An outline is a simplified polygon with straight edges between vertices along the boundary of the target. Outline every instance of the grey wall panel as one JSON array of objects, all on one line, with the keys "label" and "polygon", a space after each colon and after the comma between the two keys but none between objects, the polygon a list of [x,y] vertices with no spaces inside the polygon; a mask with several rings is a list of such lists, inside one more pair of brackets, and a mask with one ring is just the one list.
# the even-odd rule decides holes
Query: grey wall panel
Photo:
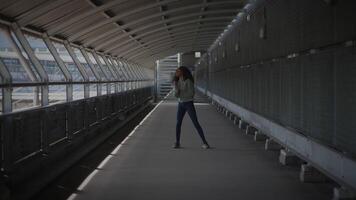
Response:
[{"label": "grey wall panel", "polygon": [[355,132],[356,128],[356,105],[355,101],[356,97],[356,47],[351,47],[349,48],[341,49],[335,52],[335,77],[336,81],[335,92],[335,106],[336,110],[335,117],[335,135],[334,142],[337,147],[343,149],[348,152],[356,152],[356,136]]},{"label": "grey wall panel", "polygon": [[300,38],[300,27],[301,29],[300,20],[300,1],[272,1],[265,5],[266,19],[266,32],[265,41],[263,41],[263,45],[264,53],[262,59],[268,59],[270,58],[288,54],[299,50],[301,45]]},{"label": "grey wall panel", "polygon": [[301,35],[302,50],[310,48],[315,48],[333,43],[333,33],[334,35],[333,26],[333,6],[328,5],[325,1],[319,0],[313,1],[305,0],[299,1],[300,5],[300,10]]},{"label": "grey wall panel", "polygon": [[349,40],[356,37],[356,15],[355,17],[356,4],[354,0],[343,0],[342,3],[338,3],[334,5],[334,32],[335,40],[336,42],[340,42],[345,40]]},{"label": "grey wall panel", "polygon": [[301,130],[301,103],[302,97],[301,82],[301,78],[302,74],[301,73],[300,60],[297,58],[290,59],[281,61],[281,111],[280,109],[281,114],[280,118],[282,123],[299,130]]},{"label": "grey wall panel", "polygon": [[333,53],[329,51],[323,53],[306,56],[303,56],[301,60],[301,65],[303,72],[303,120],[302,120],[304,131],[309,135],[329,144],[332,144],[333,131],[334,113],[333,111],[334,107],[334,92],[333,69]]}]

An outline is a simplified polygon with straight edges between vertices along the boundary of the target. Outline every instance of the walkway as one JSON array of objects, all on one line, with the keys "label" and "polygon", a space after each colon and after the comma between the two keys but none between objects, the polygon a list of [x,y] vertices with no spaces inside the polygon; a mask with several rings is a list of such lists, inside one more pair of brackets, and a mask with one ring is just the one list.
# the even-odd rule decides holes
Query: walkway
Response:
[{"label": "walkway", "polygon": [[168,100],[158,106],[152,113],[106,160],[83,183],[79,188],[78,195],[72,195],[70,199],[83,200],[160,200],[183,200],[198,199],[211,200],[231,199],[252,200],[262,199],[285,200],[312,200],[331,199],[331,188],[327,185],[301,183],[298,178],[298,167],[286,167],[278,163],[278,152],[265,151],[263,143],[257,143],[253,141],[252,137],[242,134],[239,129],[214,109],[211,105],[203,103],[196,105],[199,120],[206,132],[207,138],[213,148],[208,150],[202,149],[199,137],[195,131],[188,116],[184,119],[182,130],[182,149],[171,149],[174,139],[176,102]]}]

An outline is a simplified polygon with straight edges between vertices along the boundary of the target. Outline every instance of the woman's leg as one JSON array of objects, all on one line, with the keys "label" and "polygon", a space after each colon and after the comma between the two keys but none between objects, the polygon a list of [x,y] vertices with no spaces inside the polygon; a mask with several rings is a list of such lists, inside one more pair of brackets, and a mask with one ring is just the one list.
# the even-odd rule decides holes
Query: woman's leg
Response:
[{"label": "woman's leg", "polygon": [[205,138],[204,133],[198,121],[195,108],[193,102],[191,101],[192,102],[187,102],[186,105],[186,109],[192,121],[200,136],[204,144],[208,144],[208,143]]},{"label": "woman's leg", "polygon": [[181,129],[182,121],[186,112],[186,110],[184,106],[183,107],[183,103],[178,103],[177,117],[176,128],[176,144],[180,144],[180,139]]}]

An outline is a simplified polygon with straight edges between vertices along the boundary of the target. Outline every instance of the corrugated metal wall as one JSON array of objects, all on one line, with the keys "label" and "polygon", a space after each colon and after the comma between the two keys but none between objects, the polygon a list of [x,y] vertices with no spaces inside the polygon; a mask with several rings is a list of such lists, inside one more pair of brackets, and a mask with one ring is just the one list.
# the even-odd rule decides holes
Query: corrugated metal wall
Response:
[{"label": "corrugated metal wall", "polygon": [[236,23],[232,27],[223,39],[214,46],[210,50],[197,64],[197,84],[201,87],[206,88],[216,94],[285,126],[290,127],[322,143],[336,148],[342,151],[356,155],[356,49],[355,45],[356,33],[356,1],[351,0],[335,1],[332,5],[323,0],[271,0],[269,1],[259,1],[259,5],[247,11],[247,14]]}]

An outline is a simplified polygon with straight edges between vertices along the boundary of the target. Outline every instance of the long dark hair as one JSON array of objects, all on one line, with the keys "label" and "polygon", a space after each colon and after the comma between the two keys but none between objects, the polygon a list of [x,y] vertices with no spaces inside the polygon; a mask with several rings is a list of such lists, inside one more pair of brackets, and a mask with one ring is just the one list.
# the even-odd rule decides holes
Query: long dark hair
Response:
[{"label": "long dark hair", "polygon": [[182,66],[178,68],[182,73],[184,81],[185,80],[190,79],[194,84],[194,79],[190,70],[188,70],[190,69],[184,66]]}]

